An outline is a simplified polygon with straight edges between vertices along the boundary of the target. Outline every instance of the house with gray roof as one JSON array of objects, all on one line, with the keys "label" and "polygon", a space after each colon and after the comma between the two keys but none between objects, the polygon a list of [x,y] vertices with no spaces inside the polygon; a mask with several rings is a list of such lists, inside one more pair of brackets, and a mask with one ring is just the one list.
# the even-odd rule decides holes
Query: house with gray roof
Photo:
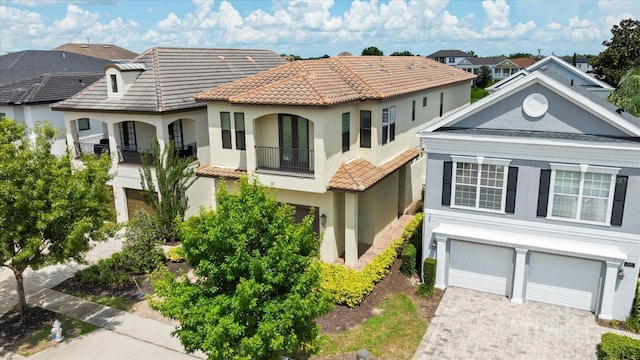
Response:
[{"label": "house with gray roof", "polygon": [[[109,63],[105,68],[100,79],[76,95],[53,105],[52,109],[63,114],[66,130],[67,142],[74,154],[78,157],[84,153],[101,153],[107,151],[112,155],[113,167],[115,175],[112,181],[117,220],[126,221],[135,208],[143,204],[139,174],[140,154],[150,149],[150,142],[156,137],[162,149],[170,140],[181,155],[190,156],[204,163],[210,163],[211,157],[206,104],[195,100],[194,94],[280,66],[288,63],[274,52],[267,50],[176,48],[154,47],[147,50],[135,59],[125,63]],[[205,182],[196,181],[189,192],[190,208],[187,214],[196,213],[200,205],[211,207],[214,198],[212,188],[206,188]],[[85,117],[99,122],[104,131],[103,138],[85,141],[79,137],[78,124]]]},{"label": "house with gray roof", "polygon": [[640,212],[640,120],[605,101],[571,71],[568,78],[550,68],[553,62],[543,60],[502,85],[490,95],[461,110],[444,117],[419,132],[423,146],[428,149],[427,160],[422,256],[437,259],[436,288],[456,286],[507,296],[515,305],[532,300],[593,312],[601,319],[624,320],[630,313],[635,296],[640,263],[640,224],[636,215]]},{"label": "house with gray roof", "polygon": [[[63,154],[66,150],[64,131],[64,121],[61,113],[53,113],[48,105],[67,98],[82,90],[100,78],[104,76],[103,69],[110,61],[102,59],[60,51],[27,50],[0,56],[0,115],[8,117],[25,123],[32,129],[38,121],[50,121],[60,132],[60,137],[52,145],[52,153],[59,155]],[[78,124],[78,133],[80,138],[89,138],[102,135],[102,127],[96,122],[92,122],[88,119],[83,119]]]},{"label": "house with gray roof", "polygon": [[123,62],[131,60],[138,56],[138,54],[118,46],[111,44],[100,44],[78,43],[67,43],[52,49],[55,51],[63,51],[99,58],[115,62]]},{"label": "house with gray roof", "polygon": [[455,66],[466,58],[470,57],[470,54],[459,50],[440,50],[425,57],[451,66]]}]

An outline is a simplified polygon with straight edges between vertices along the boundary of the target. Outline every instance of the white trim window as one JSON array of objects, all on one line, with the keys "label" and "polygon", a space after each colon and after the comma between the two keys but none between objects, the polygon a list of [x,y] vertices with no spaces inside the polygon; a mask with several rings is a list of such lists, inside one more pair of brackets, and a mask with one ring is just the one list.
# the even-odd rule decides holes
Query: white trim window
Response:
[{"label": "white trim window", "polygon": [[454,170],[452,180],[452,200],[451,207],[468,208],[478,210],[505,213],[507,179],[510,160],[498,159],[492,159],[481,157],[474,157],[452,156]]},{"label": "white trim window", "polygon": [[582,222],[606,225],[610,224],[615,182],[615,177],[620,169],[614,168],[597,167],[585,165],[551,164],[552,173],[551,177],[547,217],[553,219]]}]

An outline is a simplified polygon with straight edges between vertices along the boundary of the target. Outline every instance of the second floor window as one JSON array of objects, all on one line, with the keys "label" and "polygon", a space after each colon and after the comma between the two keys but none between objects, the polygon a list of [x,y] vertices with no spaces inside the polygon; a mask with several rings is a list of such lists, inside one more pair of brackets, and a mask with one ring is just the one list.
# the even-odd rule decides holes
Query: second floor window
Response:
[{"label": "second floor window", "polygon": [[245,132],[244,113],[234,113],[235,138],[236,142],[236,149],[241,150],[245,150],[246,148]]},{"label": "second floor window", "polygon": [[371,111],[367,110],[360,110],[360,147],[365,148],[371,148]]},{"label": "second floor window", "polygon": [[504,211],[506,197],[507,173],[508,160],[492,159],[486,159],[455,157],[452,190],[452,206],[466,207],[478,209],[498,211]]},{"label": "second floor window", "polygon": [[410,120],[415,121],[416,106],[416,102],[414,99],[412,102],[412,119]]},{"label": "second floor window", "polygon": [[182,119],[179,119],[169,124],[169,133],[173,142],[175,150],[183,150],[183,138]]},{"label": "second floor window", "polygon": [[110,76],[111,84],[111,88],[113,93],[118,93],[117,76],[113,74],[111,75]]},{"label": "second floor window", "polygon": [[449,57],[448,59],[448,63],[455,63],[455,57]]},{"label": "second floor window", "polygon": [[350,113],[347,112],[342,114],[342,152],[344,152],[349,151],[350,147]]},{"label": "second floor window", "polygon": [[78,129],[79,131],[90,130],[90,122],[89,118],[80,118],[82,119],[78,119]]},{"label": "second floor window", "polygon": [[395,134],[396,110],[395,106],[388,108],[384,108],[382,112],[382,144],[393,141],[395,138]]},{"label": "second floor window", "polygon": [[221,124],[222,140],[222,148],[227,149],[232,149],[231,127],[230,120],[230,112],[221,112],[220,115]]}]

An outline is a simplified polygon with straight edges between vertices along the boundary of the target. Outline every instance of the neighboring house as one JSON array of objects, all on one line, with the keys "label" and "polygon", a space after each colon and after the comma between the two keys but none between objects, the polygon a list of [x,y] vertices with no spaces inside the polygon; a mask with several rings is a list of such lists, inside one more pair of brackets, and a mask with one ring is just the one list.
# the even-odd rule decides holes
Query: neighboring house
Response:
[{"label": "neighboring house", "polygon": [[490,93],[497,91],[504,87],[509,86],[510,84],[532,72],[539,70],[550,70],[570,80],[575,86],[579,86],[592,93],[597,95],[602,98],[606,98],[614,89],[612,86],[589,75],[573,66],[564,60],[553,55],[549,55],[543,59],[534,63],[529,66],[498,82],[487,88]]},{"label": "neighboring house", "polygon": [[[210,163],[212,154],[209,141],[206,103],[196,103],[193,97],[195,93],[258,73],[287,63],[279,55],[267,50],[174,48],[153,47],[147,50],[134,60],[127,63],[114,63],[107,66],[101,79],[78,94],[52,106],[53,110],[63,111],[67,134],[67,142],[76,155],[108,151],[112,154],[114,175],[112,182],[117,220],[126,222],[134,209],[142,203],[141,184],[139,172],[141,162],[140,153],[150,150],[150,141],[156,136],[162,150],[169,141],[173,141],[176,149],[182,156],[191,156],[206,164]],[[196,181],[188,193],[190,207],[187,214],[196,213],[200,205],[210,207],[213,203],[213,188],[204,186],[202,181]],[[92,141],[82,141],[77,131],[79,120],[89,118],[100,122],[105,130],[105,138]]]},{"label": "neighboring house", "polygon": [[75,43],[67,43],[52,49],[55,51],[63,51],[109,60],[113,62],[123,62],[131,60],[138,56],[136,53],[112,44],[97,44]]},{"label": "neighboring house", "polygon": [[534,64],[536,60],[529,58],[516,58],[514,59],[504,59],[494,67],[493,78],[495,80],[501,80],[511,76],[516,73],[520,70],[528,67]]},{"label": "neighboring house", "polygon": [[591,311],[602,319],[624,320],[630,313],[636,289],[640,262],[640,161],[640,120],[616,108],[570,79],[540,69],[523,75],[492,94],[420,131],[419,135],[428,152],[427,160],[423,257],[437,258],[436,288],[456,286],[507,296],[514,303],[537,301]]},{"label": "neighboring house", "polygon": [[469,53],[464,52],[459,50],[440,50],[425,57],[451,66],[455,66],[466,58],[470,57]]},{"label": "neighboring house", "polygon": [[[28,50],[0,56],[0,114],[25,123],[29,127],[33,129],[37,122],[50,121],[60,132],[60,136],[52,145],[52,153],[59,155],[63,154],[66,150],[64,121],[61,113],[53,113],[48,105],[67,98],[82,90],[100,78],[104,75],[103,69],[109,62],[103,59],[59,51]],[[102,133],[102,126],[98,123],[85,118],[77,122],[77,132],[81,138],[99,137]]]},{"label": "neighboring house", "polygon": [[487,66],[491,71],[492,77],[494,73],[495,66],[503,61],[503,59],[498,57],[468,57],[463,59],[455,65],[455,67],[477,75],[479,73],[479,69],[483,66]]},{"label": "neighboring house", "polygon": [[326,59],[297,61],[269,71],[197,94],[195,99],[207,102],[209,143],[207,160],[195,171],[200,178],[210,180],[204,188],[213,189],[246,173],[277,189],[277,199],[295,206],[297,219],[304,216],[313,208],[316,216],[315,230],[322,235],[320,250],[322,260],[332,262],[342,257],[347,266],[355,265],[360,255],[383,235],[412,202],[419,199],[423,184],[424,162],[415,133],[427,124],[453,110],[468,104],[472,74],[421,57],[339,56]]},{"label": "neighboring house", "polygon": [[576,63],[575,67],[580,70],[586,73],[592,71],[593,69],[591,65],[590,64],[590,59],[588,58],[583,57],[579,58],[576,58]]}]

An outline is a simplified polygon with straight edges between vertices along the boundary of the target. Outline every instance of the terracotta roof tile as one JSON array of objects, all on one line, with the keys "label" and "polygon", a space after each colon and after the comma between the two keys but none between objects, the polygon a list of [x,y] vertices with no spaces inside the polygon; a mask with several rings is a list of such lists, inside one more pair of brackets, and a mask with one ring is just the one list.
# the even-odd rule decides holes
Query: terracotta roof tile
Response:
[{"label": "terracotta roof tile", "polygon": [[426,58],[413,56],[409,57],[395,56],[391,57],[373,56],[342,56],[319,60],[296,61],[255,75],[196,94],[194,99],[202,101],[227,101],[238,104],[291,105],[322,106],[369,99],[382,99],[474,79],[476,75]]},{"label": "terracotta roof tile", "polygon": [[409,149],[378,167],[371,163],[363,159],[359,158],[343,163],[330,180],[328,188],[331,190],[356,191],[364,191],[374,185],[399,168],[419,155],[419,149]]},{"label": "terracotta roof tile", "polygon": [[244,170],[238,169],[227,168],[211,165],[203,165],[195,170],[197,176],[219,178],[224,178],[239,179],[242,175],[246,175],[248,173]]},{"label": "terracotta roof tile", "polygon": [[513,58],[515,59],[510,59],[510,61],[517,65],[520,68],[525,68],[535,63],[536,61],[535,59],[527,58]]}]

